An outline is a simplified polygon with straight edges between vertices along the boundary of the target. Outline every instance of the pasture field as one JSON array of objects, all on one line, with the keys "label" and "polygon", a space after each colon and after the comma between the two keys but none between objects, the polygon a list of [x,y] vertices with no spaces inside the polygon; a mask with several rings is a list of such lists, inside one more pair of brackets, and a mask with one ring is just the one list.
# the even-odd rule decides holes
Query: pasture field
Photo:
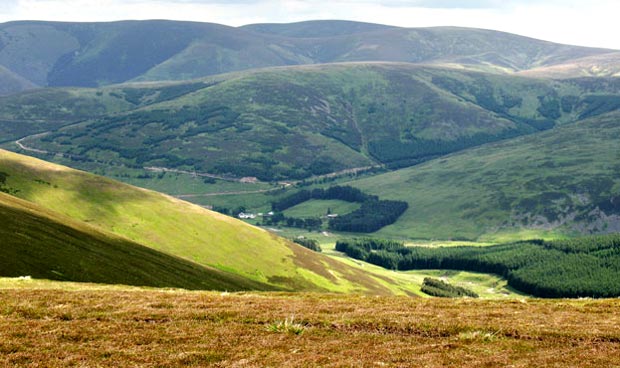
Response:
[{"label": "pasture field", "polygon": [[283,214],[288,217],[302,218],[317,217],[325,216],[329,212],[333,214],[344,214],[352,212],[362,206],[358,203],[353,203],[340,200],[310,200],[292,207],[284,211]]}]

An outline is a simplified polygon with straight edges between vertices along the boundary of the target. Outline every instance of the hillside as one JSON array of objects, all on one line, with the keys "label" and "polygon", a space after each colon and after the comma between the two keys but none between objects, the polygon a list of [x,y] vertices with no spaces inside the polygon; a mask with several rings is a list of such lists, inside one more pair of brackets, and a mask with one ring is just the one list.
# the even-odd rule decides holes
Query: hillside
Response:
[{"label": "hillside", "polygon": [[554,65],[539,67],[519,72],[518,75],[537,77],[556,78],[595,77],[616,77],[620,76],[620,53],[616,52],[598,55],[575,59]]},{"label": "hillside", "polygon": [[246,25],[238,28],[258,33],[270,34],[288,37],[299,38],[318,38],[339,36],[381,31],[400,28],[392,26],[370,23],[340,20],[316,20],[314,21],[306,21],[291,23],[266,23]]},{"label": "hillside", "polygon": [[275,287],[249,280],[234,274],[203,266],[175,257],[161,253],[101,230],[4,193],[0,193],[0,237],[2,244],[0,251],[0,276],[8,277],[29,276],[40,279],[161,287],[173,287],[189,289],[229,290],[271,290]]},{"label": "hillside", "polygon": [[618,300],[551,300],[523,299],[511,301],[491,300],[457,300],[313,294],[229,293],[103,289],[84,285],[68,290],[66,285],[31,286],[28,282],[0,280],[4,286],[0,293],[0,329],[7,334],[0,342],[0,365],[15,366],[31,364],[58,367],[76,365],[99,366],[261,366],[293,367],[306,366],[337,367],[353,366],[488,367],[502,366],[535,367],[612,367],[620,364]]},{"label": "hillside", "polygon": [[[77,23],[20,21],[0,24],[0,65],[37,86],[70,86],[93,87],[135,80],[176,80],[196,78],[228,72],[264,67],[354,61],[383,61],[421,63],[449,63],[472,66],[496,72],[511,72],[560,63],[573,59],[608,53],[609,50],[560,45],[495,31],[448,27],[424,28],[401,28],[361,23],[338,21],[321,21],[276,25],[252,25],[236,28],[217,24],[152,20],[102,23]],[[33,86],[16,84],[6,92],[17,92]]]},{"label": "hillside", "polygon": [[0,65],[0,96],[18,91],[28,90],[36,87],[33,83],[18,75],[4,67]]},{"label": "hillside", "polygon": [[[30,146],[55,153],[63,153],[74,159],[76,166],[96,162],[102,171],[112,164],[136,168],[147,166],[163,167],[239,177],[256,177],[264,181],[298,179],[351,168],[382,164],[390,168],[405,167],[472,146],[541,131],[620,108],[620,84],[617,79],[573,79],[558,81],[392,63],[347,63],[315,66],[290,67],[227,75],[192,92],[122,114],[89,120],[23,141]],[[138,88],[133,94],[145,93]]]},{"label": "hillside", "polygon": [[351,184],[373,194],[380,194],[382,198],[406,200],[410,207],[396,223],[379,231],[376,235],[433,238],[501,239],[504,235],[509,238],[567,235],[578,233],[607,233],[620,231],[620,165],[620,147],[617,142],[620,137],[620,114],[616,112],[561,126],[548,131],[493,144],[489,144],[444,157],[416,166],[357,181]]},{"label": "hillside", "polygon": [[18,93],[0,97],[0,131],[1,141],[11,141],[25,136],[43,132],[84,120],[104,116],[113,116],[119,113],[136,109],[151,104],[173,99],[209,85],[203,82],[153,82],[147,83],[112,86],[103,88],[48,88]]},{"label": "hillside", "polygon": [[0,151],[0,170],[3,174],[5,191],[47,209],[156,250],[251,280],[251,284],[258,282],[282,289],[307,290],[355,291],[377,293],[392,293],[396,288],[384,279],[379,279],[327,257],[311,251],[257,228],[231,218],[161,194],[134,187],[111,180],[5,151]]}]

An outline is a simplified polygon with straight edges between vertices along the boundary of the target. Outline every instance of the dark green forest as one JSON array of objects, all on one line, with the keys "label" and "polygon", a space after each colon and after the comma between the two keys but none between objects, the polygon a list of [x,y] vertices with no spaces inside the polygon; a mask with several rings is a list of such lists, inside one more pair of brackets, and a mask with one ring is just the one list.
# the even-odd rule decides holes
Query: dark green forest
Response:
[{"label": "dark green forest", "polygon": [[556,298],[593,297],[599,298],[620,296],[620,234],[613,234],[554,241],[530,240],[484,247],[461,246],[432,248],[422,247],[406,247],[402,243],[388,240],[366,239],[340,240],[336,245],[336,250],[344,252],[351,257],[391,269],[400,270],[427,269],[449,269],[498,274],[507,279],[509,285],[516,289],[538,297]]},{"label": "dark green forest", "polygon": [[[281,211],[312,199],[331,199],[361,203],[361,207],[353,212],[329,219],[329,229],[335,231],[369,233],[376,231],[395,222],[408,208],[408,204],[403,201],[381,200],[376,196],[366,194],[356,188],[348,186],[335,186],[325,189],[301,190],[272,203],[272,210]],[[277,214],[269,220],[272,225],[281,221],[286,222],[287,226],[314,229],[320,227],[322,223],[321,219],[304,219],[287,218],[282,215]]]},{"label": "dark green forest", "polygon": [[461,287],[452,285],[441,280],[427,277],[423,281],[421,291],[431,296],[451,298],[465,297],[478,298],[479,296],[478,294],[468,289]]}]

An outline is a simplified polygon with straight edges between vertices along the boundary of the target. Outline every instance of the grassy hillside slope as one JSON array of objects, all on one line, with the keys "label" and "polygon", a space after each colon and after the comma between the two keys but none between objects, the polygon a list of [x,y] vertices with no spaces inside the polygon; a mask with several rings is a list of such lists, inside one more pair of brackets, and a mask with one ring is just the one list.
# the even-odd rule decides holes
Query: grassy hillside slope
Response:
[{"label": "grassy hillside slope", "polygon": [[377,235],[431,238],[474,238],[492,239],[546,236],[580,233],[604,233],[620,231],[620,144],[620,114],[616,112],[566,125],[544,132],[499,143],[490,144],[427,162],[421,165],[384,174],[352,183],[353,185],[383,198],[405,200],[409,203],[409,209],[396,223],[379,231]]},{"label": "grassy hillside slope", "polygon": [[616,77],[620,76],[620,53],[616,52],[603,54],[580,58],[553,65],[539,67],[519,72],[519,75],[538,77],[553,78],[597,77]]},{"label": "grassy hillside slope", "polygon": [[36,85],[6,68],[6,67],[0,65],[0,96],[3,95],[22,91],[30,89],[36,88]]},{"label": "grassy hillside slope", "polygon": [[40,206],[0,192],[0,237],[2,245],[0,249],[0,275],[7,277],[26,276],[56,280],[162,287],[175,287],[189,289],[232,290],[268,290],[274,287],[247,279],[238,275],[203,266],[175,257],[167,255],[46,209]]},{"label": "grassy hillside slope", "polygon": [[379,163],[392,167],[404,167],[445,154],[484,143],[531,133],[620,108],[620,83],[615,79],[578,79],[555,81],[390,63],[349,63],[283,68],[229,75],[217,83],[184,95],[124,114],[91,120],[27,141],[31,146],[50,151],[66,153],[80,161],[113,162],[135,167],[158,166],[238,176],[254,176],[266,181],[304,177]]},{"label": "grassy hillside slope", "polygon": [[474,66],[497,72],[511,72],[564,62],[568,60],[605,53],[609,50],[561,45],[495,31],[449,27],[421,28],[401,28],[361,23],[337,21],[322,21],[275,25],[253,25],[237,28],[217,24],[158,20],[99,23],[75,23],[32,21],[9,22],[0,25],[0,65],[39,86],[74,86],[91,87],[136,80],[175,80],[197,78],[226,72],[273,66],[297,65],[350,61],[444,62]]},{"label": "grassy hillside slope", "polygon": [[127,84],[96,89],[86,88],[53,88],[39,89],[0,97],[0,131],[1,141],[10,141],[21,137],[55,129],[62,126],[88,119],[104,116],[113,116],[119,113],[132,110],[144,106],[176,98],[210,84],[202,82],[187,82],[183,83],[173,82]]},{"label": "grassy hillside slope", "polygon": [[5,179],[5,191],[76,220],[116,234],[159,251],[184,258],[202,265],[214,267],[255,281],[293,290],[321,290],[390,293],[389,281],[378,279],[324,256],[237,220],[161,194],[134,187],[111,180],[6,151],[0,151],[0,171]]}]

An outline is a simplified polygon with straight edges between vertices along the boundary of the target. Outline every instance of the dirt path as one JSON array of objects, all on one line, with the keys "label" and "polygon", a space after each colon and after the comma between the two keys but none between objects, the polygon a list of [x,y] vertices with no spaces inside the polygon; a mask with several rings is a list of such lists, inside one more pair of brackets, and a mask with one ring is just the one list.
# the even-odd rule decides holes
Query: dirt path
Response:
[{"label": "dirt path", "polygon": [[27,136],[15,141],[15,144],[21,149],[26,151],[38,153],[43,154],[50,154],[50,152],[45,150],[36,149],[36,148],[29,147],[23,144],[23,141],[30,138],[36,138],[44,136],[50,133],[51,132],[43,132],[45,133],[34,134],[36,135]]}]

